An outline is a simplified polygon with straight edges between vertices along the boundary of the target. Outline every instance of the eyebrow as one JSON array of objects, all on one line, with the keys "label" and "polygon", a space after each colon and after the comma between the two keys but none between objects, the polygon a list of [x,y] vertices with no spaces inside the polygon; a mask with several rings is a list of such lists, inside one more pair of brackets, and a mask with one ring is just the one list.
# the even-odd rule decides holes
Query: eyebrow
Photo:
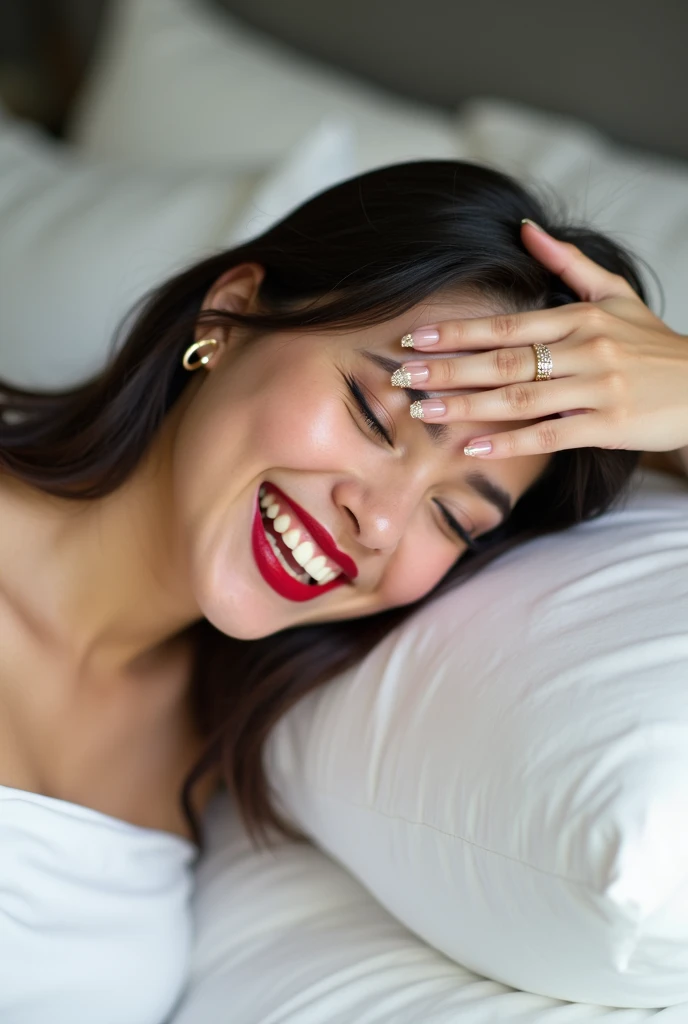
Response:
[{"label": "eyebrow", "polygon": [[[512,499],[508,492],[494,482],[481,471],[475,470],[468,473],[465,479],[466,483],[479,495],[499,510],[502,516],[500,525],[507,519],[511,512],[513,507]],[[357,350],[367,359],[390,374],[403,365],[402,362],[362,348]],[[420,420],[434,445],[439,446],[448,436],[450,432],[447,424],[431,424]],[[413,401],[426,399],[431,397],[430,393],[416,388],[403,388],[409,400]]]}]

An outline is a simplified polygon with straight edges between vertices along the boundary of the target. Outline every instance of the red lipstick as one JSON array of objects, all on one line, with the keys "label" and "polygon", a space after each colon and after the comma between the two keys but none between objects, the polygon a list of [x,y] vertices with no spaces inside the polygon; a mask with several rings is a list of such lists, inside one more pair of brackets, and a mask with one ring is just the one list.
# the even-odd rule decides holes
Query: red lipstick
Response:
[{"label": "red lipstick", "polygon": [[351,580],[355,579],[358,574],[358,570],[354,561],[347,555],[339,550],[329,532],[316,520],[292,499],[269,481],[265,481],[265,486],[270,492],[275,494],[288,506],[292,508],[306,529],[320,549],[340,567],[345,575]]},{"label": "red lipstick", "polygon": [[[262,577],[281,596],[292,601],[310,601],[344,584],[348,579],[341,575],[327,584],[317,585],[304,584],[290,575],[279,562],[267,538],[262,520],[259,498],[259,490],[254,500],[254,512],[252,526],[252,547],[255,560]],[[277,489],[270,485],[270,490],[276,493]],[[297,512],[298,507],[289,501]],[[289,502],[284,496],[285,504]],[[308,526],[304,518],[304,526]],[[327,550],[323,545],[323,551]]]}]

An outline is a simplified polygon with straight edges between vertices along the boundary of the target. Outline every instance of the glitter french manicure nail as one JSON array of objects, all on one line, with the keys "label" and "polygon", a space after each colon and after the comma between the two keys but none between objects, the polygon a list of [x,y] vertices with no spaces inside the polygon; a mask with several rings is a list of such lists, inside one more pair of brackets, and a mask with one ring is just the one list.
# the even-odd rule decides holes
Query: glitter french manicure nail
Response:
[{"label": "glitter french manicure nail", "polygon": [[391,386],[408,388],[416,384],[423,383],[429,379],[429,369],[427,365],[420,362],[409,362],[404,364],[391,375]]},{"label": "glitter french manicure nail", "polygon": [[410,407],[410,414],[412,418],[426,419],[444,415],[446,412],[446,406],[442,401],[435,399],[430,399],[426,400],[413,402]]},{"label": "glitter french manicure nail", "polygon": [[439,342],[440,338],[439,332],[435,329],[425,328],[421,328],[403,336],[401,340],[401,346],[414,348],[417,347],[422,348],[431,346]]}]

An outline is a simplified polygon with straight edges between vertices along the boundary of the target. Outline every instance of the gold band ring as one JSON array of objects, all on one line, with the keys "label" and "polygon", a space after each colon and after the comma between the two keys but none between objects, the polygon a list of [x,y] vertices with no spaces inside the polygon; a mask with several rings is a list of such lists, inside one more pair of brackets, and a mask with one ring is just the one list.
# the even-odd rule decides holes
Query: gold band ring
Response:
[{"label": "gold band ring", "polygon": [[537,381],[550,379],[552,374],[553,364],[551,351],[547,345],[541,344],[533,344],[536,358],[536,374],[534,380]]}]

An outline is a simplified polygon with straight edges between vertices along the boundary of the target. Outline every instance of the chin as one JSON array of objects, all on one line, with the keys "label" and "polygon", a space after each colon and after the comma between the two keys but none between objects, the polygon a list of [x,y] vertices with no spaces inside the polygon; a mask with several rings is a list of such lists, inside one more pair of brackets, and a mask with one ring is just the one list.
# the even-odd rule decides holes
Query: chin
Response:
[{"label": "chin", "polygon": [[274,615],[269,615],[255,607],[250,601],[238,602],[233,599],[227,600],[218,599],[206,601],[200,604],[201,613],[216,629],[228,636],[240,640],[259,640],[291,625],[287,622],[276,623]]},{"label": "chin", "polygon": [[227,624],[214,621],[207,616],[205,617],[221,632],[234,639],[245,641],[259,640],[271,635],[279,630],[270,629],[258,630],[245,623],[228,625]]}]

